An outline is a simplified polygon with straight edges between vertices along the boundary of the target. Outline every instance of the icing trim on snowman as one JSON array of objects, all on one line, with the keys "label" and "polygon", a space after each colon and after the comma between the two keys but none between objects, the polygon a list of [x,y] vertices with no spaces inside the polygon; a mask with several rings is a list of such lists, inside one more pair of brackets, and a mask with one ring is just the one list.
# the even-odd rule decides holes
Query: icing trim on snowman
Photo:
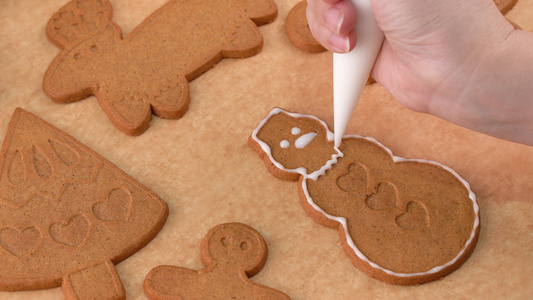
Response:
[{"label": "icing trim on snowman", "polygon": [[[388,152],[395,163],[400,162],[415,162],[436,165],[446,170],[459,180],[464,186],[468,192],[468,197],[472,202],[475,218],[470,236],[459,253],[451,260],[443,265],[437,266],[425,272],[409,273],[398,273],[385,268],[371,261],[357,248],[349,234],[346,218],[332,215],[327,213],[314,202],[308,192],[306,180],[311,179],[315,181],[335,164],[337,163],[337,158],[345,156],[338,147],[332,146],[336,152],[327,162],[323,167],[316,171],[308,174],[306,168],[302,167],[293,169],[287,169],[272,156],[272,152],[269,146],[257,137],[258,133],[272,116],[280,113],[284,113],[294,118],[310,118],[316,120],[326,129],[328,142],[333,141],[334,135],[328,128],[327,124],[323,121],[314,116],[288,112],[279,108],[274,108],[270,112],[261,122],[253,132],[251,138],[260,145],[261,149],[267,154],[271,162],[278,168],[286,172],[294,173],[298,173],[303,176],[302,187],[306,200],[309,205],[329,219],[337,222],[343,226],[346,242],[356,256],[361,260],[367,263],[372,267],[382,271],[389,275],[406,278],[410,277],[423,276],[438,273],[447,268],[457,263],[476,238],[479,225],[479,208],[475,195],[472,191],[468,182],[462,178],[459,174],[450,168],[437,162],[423,159],[407,159],[393,155],[392,151],[382,144],[373,138],[354,135],[347,135],[343,138],[357,138],[369,140]],[[290,130],[293,135],[299,134],[299,128]],[[289,141],[285,140],[281,142],[288,147]]]},{"label": "icing trim on snowman", "polygon": [[[301,117],[311,118],[321,123],[326,128],[327,136],[327,141],[332,142],[334,138],[333,133],[327,129],[327,125],[325,122],[314,116],[288,112],[279,108],[274,108],[269,113],[261,122],[252,133],[251,137],[269,157],[270,161],[278,168],[287,172],[300,174],[306,178],[310,178],[316,180],[335,164],[336,164],[338,158],[343,156],[342,152],[337,147],[333,147],[336,153],[326,163],[323,167],[309,174],[306,168],[302,167],[291,169],[286,168],[273,157],[271,149],[266,143],[258,138],[257,135],[260,130],[273,115],[284,113],[294,118],[303,118]],[[295,143],[295,147],[299,149],[303,149],[316,137],[316,133],[310,132],[311,133],[306,133],[298,138]],[[295,127],[290,130],[293,135],[297,135],[301,133],[300,128]],[[282,140],[280,146],[283,148],[288,148],[291,144],[286,140]]]}]

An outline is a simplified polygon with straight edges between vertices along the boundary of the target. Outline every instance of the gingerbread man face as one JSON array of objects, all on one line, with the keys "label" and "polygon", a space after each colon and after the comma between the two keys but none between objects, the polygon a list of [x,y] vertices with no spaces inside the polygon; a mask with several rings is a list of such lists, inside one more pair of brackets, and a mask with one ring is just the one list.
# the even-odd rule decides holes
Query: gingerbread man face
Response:
[{"label": "gingerbread man face", "polygon": [[250,227],[243,226],[237,223],[229,223],[216,226],[207,234],[202,243],[202,257],[205,265],[210,265],[215,263],[221,267],[228,267],[239,272],[243,271],[249,276],[253,276],[264,266],[268,252],[265,242],[259,233]]},{"label": "gingerbread man face", "polygon": [[[253,133],[249,141],[252,148],[263,157],[271,173],[282,179],[295,180],[294,174],[298,174],[301,182],[299,195],[305,210],[314,220],[326,226],[339,229],[341,236],[341,241],[353,263],[370,276],[395,284],[418,284],[441,278],[459,267],[471,253],[476,243],[479,230],[478,208],[475,196],[470,190],[467,182],[451,169],[435,162],[400,158],[392,155],[391,151],[373,139],[356,136],[346,136],[338,149],[332,146],[329,139],[320,143],[310,142],[302,153],[295,147],[297,138],[292,140],[288,138],[292,132],[292,128],[311,128],[320,136],[325,137],[331,134],[323,122],[313,117],[284,112],[274,108]],[[282,169],[289,166],[295,169]],[[286,148],[280,147],[289,144]]]}]

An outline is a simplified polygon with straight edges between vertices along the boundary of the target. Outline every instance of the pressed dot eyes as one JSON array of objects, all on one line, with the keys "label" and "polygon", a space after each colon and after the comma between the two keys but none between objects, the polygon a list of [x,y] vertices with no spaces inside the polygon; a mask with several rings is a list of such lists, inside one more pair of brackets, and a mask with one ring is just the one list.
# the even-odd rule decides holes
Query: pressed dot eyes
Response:
[{"label": "pressed dot eyes", "polygon": [[[91,45],[88,50],[93,53],[95,53],[99,51],[99,46],[97,45]],[[82,52],[77,52],[73,54],[74,59],[78,60],[83,58]],[[86,51],[85,51],[85,52],[89,53]]]},{"label": "pressed dot eyes", "polygon": [[240,248],[243,250],[247,250],[249,247],[248,243],[247,242],[243,242],[240,244]]},{"label": "pressed dot eyes", "polygon": [[[229,246],[231,242],[231,238],[225,237],[224,237],[220,239],[220,241],[221,245],[225,247]],[[241,250],[248,250],[250,247],[249,243],[246,241],[244,241],[240,243],[239,246]]]}]

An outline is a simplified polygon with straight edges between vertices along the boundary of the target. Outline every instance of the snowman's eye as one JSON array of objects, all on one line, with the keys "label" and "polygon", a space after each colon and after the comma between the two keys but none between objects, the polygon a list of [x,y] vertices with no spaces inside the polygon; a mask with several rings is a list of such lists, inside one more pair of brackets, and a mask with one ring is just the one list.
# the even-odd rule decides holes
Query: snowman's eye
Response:
[{"label": "snowman's eye", "polygon": [[291,133],[294,135],[297,135],[301,133],[301,132],[300,128],[296,127],[294,127],[291,129]]},{"label": "snowman's eye", "polygon": [[289,141],[285,140],[284,140],[280,142],[280,147],[284,149],[288,148],[290,145]]}]

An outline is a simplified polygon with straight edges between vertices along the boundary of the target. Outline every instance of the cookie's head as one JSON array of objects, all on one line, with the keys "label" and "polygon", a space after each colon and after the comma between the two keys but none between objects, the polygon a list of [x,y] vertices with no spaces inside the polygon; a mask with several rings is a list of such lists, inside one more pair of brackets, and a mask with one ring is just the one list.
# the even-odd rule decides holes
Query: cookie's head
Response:
[{"label": "cookie's head", "polygon": [[121,34],[120,27],[112,21],[112,7],[108,0],[72,0],[59,9],[48,22],[46,28],[46,33],[50,41],[62,50],[54,60],[46,72],[43,83],[43,90],[54,100],[60,102],[70,102],[82,99],[96,92],[96,81],[89,74],[95,73],[92,69],[97,68],[102,69],[107,67],[106,62],[101,59],[108,45],[113,44],[115,39],[120,38]]},{"label": "cookie's head", "polygon": [[93,74],[98,74],[105,71],[105,53],[113,51],[113,45],[117,45],[115,41],[120,38],[120,28],[109,25],[102,31],[88,37],[62,50],[54,60],[46,72],[43,81],[43,90],[54,100],[60,102],[70,102],[80,100],[98,92],[98,78]]},{"label": "cookie's head", "polygon": [[[278,171],[269,169],[274,175],[283,179],[295,180],[301,175],[312,177],[318,176],[319,173],[338,156],[339,152],[334,146],[332,141],[333,135],[328,129],[326,124],[315,117],[292,113],[290,113],[278,108],[274,108],[255,130],[252,135],[250,141],[251,145],[255,150],[264,152],[266,161],[267,159],[273,167],[279,169]],[[288,174],[292,174],[296,176],[284,176]],[[255,142],[259,147],[253,146]]]},{"label": "cookie's head", "polygon": [[268,255],[268,249],[264,240],[260,234],[253,228],[244,224],[238,223],[227,223],[216,226],[207,233],[202,242],[202,258],[206,266],[215,263],[223,269],[228,268],[238,271],[244,271],[248,276],[252,276],[261,270],[265,263]]}]

